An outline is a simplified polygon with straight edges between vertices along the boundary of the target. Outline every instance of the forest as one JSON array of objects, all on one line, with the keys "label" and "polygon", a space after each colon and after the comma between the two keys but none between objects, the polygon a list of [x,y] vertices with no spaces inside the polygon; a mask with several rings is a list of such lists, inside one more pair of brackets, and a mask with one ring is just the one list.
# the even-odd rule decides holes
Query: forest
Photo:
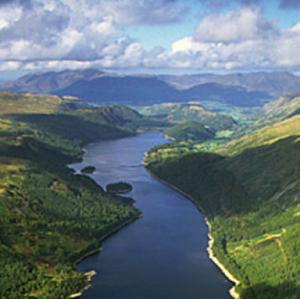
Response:
[{"label": "forest", "polygon": [[132,202],[107,193],[88,176],[77,174],[66,165],[80,160],[83,154],[82,147],[88,142],[123,137],[135,134],[135,121],[142,120],[138,114],[128,108],[115,106],[98,108],[82,107],[80,103],[74,103],[69,100],[51,96],[43,96],[7,93],[0,93],[1,114],[0,119],[0,260],[0,299],[42,298],[49,299],[66,298],[86,287],[90,275],[75,271],[75,265],[81,258],[99,249],[102,239],[122,226],[140,216],[140,212],[132,206]]},{"label": "forest", "polygon": [[[236,137],[229,141],[208,145],[177,142],[157,147],[149,151],[145,161],[148,169],[155,175],[191,196],[207,218],[211,226],[211,234],[214,238],[213,252],[222,263],[240,282],[235,288],[242,299],[294,299],[299,298],[299,285],[300,243],[298,238],[300,231],[299,219],[300,215],[300,159],[299,155],[300,145],[300,116],[295,113],[295,102],[298,98],[281,103],[282,107],[278,108],[278,101],[266,107],[268,116],[245,129],[241,137]],[[271,111],[272,105],[276,107],[276,115]]]}]

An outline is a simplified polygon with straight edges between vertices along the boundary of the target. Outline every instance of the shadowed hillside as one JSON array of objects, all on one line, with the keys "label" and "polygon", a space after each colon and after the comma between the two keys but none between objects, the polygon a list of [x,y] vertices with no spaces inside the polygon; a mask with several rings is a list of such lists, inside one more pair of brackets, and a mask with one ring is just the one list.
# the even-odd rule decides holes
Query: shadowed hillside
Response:
[{"label": "shadowed hillside", "polygon": [[76,293],[85,287],[93,273],[85,274],[76,272],[74,264],[85,255],[98,249],[103,238],[115,230],[138,217],[141,213],[132,206],[132,202],[107,193],[87,176],[76,174],[65,165],[80,160],[83,153],[81,147],[88,142],[123,137],[135,134],[135,129],[138,125],[132,123],[143,118],[137,112],[124,107],[79,108],[65,111],[62,105],[66,101],[58,97],[26,94],[0,93],[0,105],[2,109],[0,115],[0,254],[0,298],[47,298],[51,299],[68,298],[72,293]]},{"label": "shadowed hillside", "polygon": [[151,172],[192,196],[196,202],[203,209],[211,224],[211,232],[215,240],[213,247],[214,252],[230,272],[242,282],[236,287],[242,299],[251,298],[255,299],[276,298],[284,298],[288,299],[297,298],[297,291],[299,287],[299,274],[298,267],[300,260],[300,255],[297,249],[300,245],[297,236],[300,232],[299,218],[300,196],[300,116],[295,116],[286,120],[259,130],[240,139],[219,147],[212,153],[195,152],[191,153],[189,149],[184,151],[172,144],[157,148],[149,152],[146,162]]}]

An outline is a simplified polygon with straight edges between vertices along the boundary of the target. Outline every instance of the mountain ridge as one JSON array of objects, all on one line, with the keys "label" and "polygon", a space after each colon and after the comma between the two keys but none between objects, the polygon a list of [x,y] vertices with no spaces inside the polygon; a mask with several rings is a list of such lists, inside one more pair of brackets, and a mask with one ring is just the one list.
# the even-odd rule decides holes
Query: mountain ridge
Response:
[{"label": "mountain ridge", "polygon": [[0,89],[20,92],[49,93],[61,95],[71,95],[81,97],[86,100],[105,103],[109,102],[129,104],[137,104],[141,105],[169,101],[183,101],[198,100],[196,101],[209,100],[220,101],[239,106],[259,106],[263,105],[265,101],[280,95],[300,92],[300,78],[292,73],[282,72],[266,72],[227,74],[165,75],[110,73],[95,69],[85,69],[83,70],[66,70],[58,72],[50,72],[25,75],[17,80],[0,84]]}]

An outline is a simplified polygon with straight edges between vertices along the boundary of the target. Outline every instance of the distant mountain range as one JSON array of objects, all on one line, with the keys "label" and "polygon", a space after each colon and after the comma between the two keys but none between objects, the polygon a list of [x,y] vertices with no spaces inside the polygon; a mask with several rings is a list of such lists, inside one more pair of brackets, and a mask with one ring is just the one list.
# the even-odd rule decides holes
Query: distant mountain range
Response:
[{"label": "distant mountain range", "polygon": [[200,74],[192,75],[172,76],[164,75],[159,78],[180,89],[187,89],[201,84],[212,83],[220,84],[226,86],[239,86],[244,88],[248,91],[257,91],[264,92],[275,97],[292,93],[298,93],[300,89],[300,77],[288,72],[255,72],[251,73],[238,73],[221,75],[215,74]]},{"label": "distant mountain range", "polygon": [[59,72],[49,72],[37,74],[28,74],[14,81],[0,84],[0,89],[21,92],[48,93],[59,95],[68,95],[78,97],[91,102],[100,103],[116,103],[140,105],[144,105],[171,101],[176,102],[211,100],[239,106],[260,106],[266,101],[283,94],[296,93],[300,91],[300,77],[284,72],[276,72],[270,73],[262,72],[242,74],[218,75],[212,74],[190,75],[180,75],[182,76],[168,75],[155,76],[153,75],[124,75],[108,73],[93,69],[87,69],[85,70],[67,70]]}]

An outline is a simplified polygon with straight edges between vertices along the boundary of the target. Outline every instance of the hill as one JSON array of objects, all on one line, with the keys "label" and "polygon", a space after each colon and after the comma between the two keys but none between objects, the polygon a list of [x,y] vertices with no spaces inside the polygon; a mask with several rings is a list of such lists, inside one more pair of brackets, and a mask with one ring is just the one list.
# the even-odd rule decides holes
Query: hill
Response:
[{"label": "hill", "polygon": [[129,108],[115,106],[94,108],[72,105],[72,110],[66,109],[61,105],[65,101],[57,97],[25,94],[0,93],[0,105],[3,109],[0,114],[0,262],[0,298],[47,298],[52,299],[65,298],[85,288],[92,274],[84,274],[75,271],[75,263],[87,254],[99,249],[101,239],[115,230],[140,216],[140,212],[132,206],[132,202],[107,193],[87,176],[76,174],[65,165],[81,160],[83,152],[81,147],[88,142],[128,136],[135,133],[135,121],[143,117]]},{"label": "hill", "polygon": [[19,114],[42,113],[53,113],[57,112],[61,109],[68,106],[68,104],[72,103],[76,104],[76,102],[72,100],[67,98],[63,98],[55,96],[34,94],[26,93],[20,95],[20,94],[12,92],[0,92],[0,114]]},{"label": "hill", "polygon": [[184,122],[165,130],[167,136],[171,137],[178,141],[197,141],[199,142],[214,138],[215,134],[215,133],[200,123],[191,121],[189,122]]},{"label": "hill", "polygon": [[267,118],[268,121],[271,122],[282,120],[293,116],[296,115],[300,114],[300,96],[298,95],[290,95],[292,96],[287,96],[281,97],[265,105],[264,105],[263,109]]},{"label": "hill", "polygon": [[181,145],[172,144],[159,147],[150,151],[146,159],[148,169],[160,178],[177,187],[192,197],[197,205],[202,208],[211,225],[211,233],[214,239],[213,246],[213,253],[240,282],[235,289],[242,299],[288,299],[297,298],[299,290],[299,272],[300,254],[298,249],[300,245],[298,237],[300,230],[299,220],[300,192],[300,158],[299,154],[300,146],[300,116],[296,115],[285,120],[260,129],[238,140],[233,141],[209,152],[197,152]]},{"label": "hill", "polygon": [[145,115],[168,121],[170,122],[179,123],[188,121],[193,122],[197,122],[209,128],[214,131],[218,131],[223,130],[232,129],[236,124],[235,120],[231,117],[207,109],[199,103],[195,102],[190,102],[188,103],[167,103],[157,104],[140,108],[139,111]]},{"label": "hill", "polygon": [[241,127],[235,132],[235,136],[240,136],[246,133],[249,133],[259,129],[279,122],[300,114],[300,97],[297,95],[288,95],[286,96],[282,96],[266,104],[262,107],[258,109],[254,109],[254,112],[252,120],[248,122],[246,126]]}]

